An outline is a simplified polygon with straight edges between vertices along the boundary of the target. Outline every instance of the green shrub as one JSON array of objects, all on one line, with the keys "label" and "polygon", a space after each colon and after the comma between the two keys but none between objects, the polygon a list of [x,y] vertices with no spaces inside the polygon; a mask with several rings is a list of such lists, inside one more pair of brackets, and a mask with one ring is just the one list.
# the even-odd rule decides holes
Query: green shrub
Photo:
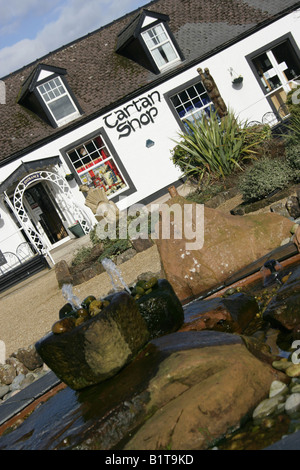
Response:
[{"label": "green shrub", "polygon": [[295,145],[288,145],[285,152],[286,154],[286,160],[288,164],[291,169],[294,181],[299,181],[300,179],[300,143],[299,143]]},{"label": "green shrub", "polygon": [[199,203],[197,204],[202,204],[204,203],[221,192],[225,190],[224,185],[215,183],[215,184],[208,185],[202,189],[193,191],[186,196],[186,199],[192,202]]},{"label": "green shrub", "polygon": [[131,247],[131,245],[130,241],[126,239],[122,239],[112,240],[106,239],[104,242],[104,249],[102,253],[99,258],[99,261],[101,261],[105,258],[112,258],[125,251]]},{"label": "green shrub", "polygon": [[187,130],[179,134],[180,140],[171,152],[173,163],[183,172],[184,176],[201,181],[206,174],[224,178],[233,172],[236,168],[240,169],[243,162],[252,158],[257,154],[261,144],[268,136],[264,125],[257,128],[247,127],[247,124],[242,125],[238,122],[233,113],[230,113],[220,121],[216,113],[211,113],[210,118],[203,114],[202,118],[193,123],[186,121]]},{"label": "green shrub", "polygon": [[74,257],[71,262],[72,266],[76,266],[86,261],[89,256],[91,255],[92,247],[82,247],[75,253]]},{"label": "green shrub", "polygon": [[[300,86],[295,89],[291,90],[288,94],[286,103],[288,110],[290,114],[290,121],[288,126],[289,134],[287,137],[288,144],[295,144],[300,143],[300,104],[295,101],[299,101],[300,93]],[[292,100],[296,95],[297,100]]]},{"label": "green shrub", "polygon": [[263,157],[255,162],[254,162],[252,166],[246,170],[242,177],[240,177],[238,185],[244,201],[252,201],[264,198],[273,191],[287,187],[293,177],[293,172],[286,160]]}]

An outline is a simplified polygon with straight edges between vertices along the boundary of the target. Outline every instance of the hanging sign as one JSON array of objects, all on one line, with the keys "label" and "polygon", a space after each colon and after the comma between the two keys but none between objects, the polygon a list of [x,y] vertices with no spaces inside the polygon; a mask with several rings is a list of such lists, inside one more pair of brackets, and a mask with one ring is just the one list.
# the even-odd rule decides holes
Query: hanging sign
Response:
[{"label": "hanging sign", "polygon": [[154,105],[162,100],[159,91],[154,91],[146,96],[133,100],[128,104],[122,108],[114,112],[107,115],[103,118],[107,128],[112,129],[116,129],[119,134],[119,139],[130,136],[131,133],[143,127],[153,123],[158,114],[158,108]]},{"label": "hanging sign", "polygon": [[39,173],[33,173],[29,175],[22,180],[22,183],[25,185],[23,186],[27,186],[32,183],[32,182],[36,180],[41,179],[41,173],[37,172]]}]

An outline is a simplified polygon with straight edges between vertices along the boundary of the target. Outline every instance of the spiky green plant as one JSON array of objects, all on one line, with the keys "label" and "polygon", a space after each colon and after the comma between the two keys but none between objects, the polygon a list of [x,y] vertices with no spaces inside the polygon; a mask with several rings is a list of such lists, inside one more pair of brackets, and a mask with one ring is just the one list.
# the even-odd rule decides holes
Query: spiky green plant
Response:
[{"label": "spiky green plant", "polygon": [[200,181],[206,173],[207,174],[224,178],[237,168],[242,170],[242,164],[244,160],[252,158],[257,154],[259,146],[263,140],[267,138],[265,130],[262,128],[258,130],[239,123],[233,113],[229,112],[227,116],[220,120],[216,113],[212,112],[209,118],[204,114],[201,119],[194,122],[186,121],[187,131],[179,133],[180,141],[175,141],[177,145],[172,152],[172,162],[181,169],[186,177],[193,177]]}]

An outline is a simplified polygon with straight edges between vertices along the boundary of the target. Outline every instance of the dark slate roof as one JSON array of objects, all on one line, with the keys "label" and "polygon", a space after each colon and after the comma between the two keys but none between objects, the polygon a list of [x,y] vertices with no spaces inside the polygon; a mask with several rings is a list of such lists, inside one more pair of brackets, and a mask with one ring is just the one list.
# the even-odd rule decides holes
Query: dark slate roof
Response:
[{"label": "dark slate roof", "polygon": [[[141,66],[115,52],[118,36],[127,25],[136,26],[135,20],[140,10],[135,11],[49,54],[4,78],[6,85],[6,105],[0,105],[0,164],[16,158],[61,134],[107,111],[112,107],[154,86],[173,75],[216,52],[222,47],[228,45],[243,35],[248,34],[294,9],[300,8],[300,2],[293,0],[155,0],[144,6],[148,10],[170,17],[169,25],[186,59],[174,69],[157,76]],[[25,85],[30,82],[34,70],[40,63],[53,67],[66,69],[68,82],[84,113],[80,118],[60,128],[54,129],[34,114],[17,103],[17,99]]]}]

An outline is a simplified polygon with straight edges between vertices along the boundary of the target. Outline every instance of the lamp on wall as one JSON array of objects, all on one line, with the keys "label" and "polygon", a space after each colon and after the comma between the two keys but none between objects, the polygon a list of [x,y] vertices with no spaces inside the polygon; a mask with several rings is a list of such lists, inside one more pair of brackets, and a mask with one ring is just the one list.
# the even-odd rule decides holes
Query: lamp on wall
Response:
[{"label": "lamp on wall", "polygon": [[155,142],[150,139],[149,138],[146,142],[146,147],[149,148],[153,146],[154,146]]}]

